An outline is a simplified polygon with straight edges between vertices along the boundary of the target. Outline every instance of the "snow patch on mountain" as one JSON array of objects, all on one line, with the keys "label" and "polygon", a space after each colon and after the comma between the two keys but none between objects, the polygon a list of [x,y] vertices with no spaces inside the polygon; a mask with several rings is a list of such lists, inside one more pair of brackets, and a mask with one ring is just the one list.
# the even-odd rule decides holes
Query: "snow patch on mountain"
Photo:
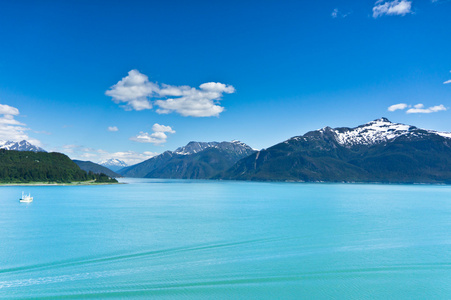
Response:
[{"label": "snow patch on mountain", "polygon": [[129,165],[123,161],[118,159],[112,158],[111,159],[107,159],[100,162],[98,164],[108,168],[113,171],[117,171],[125,167],[128,167]]},{"label": "snow patch on mountain", "polygon": [[443,132],[431,131],[434,133],[443,137],[447,138],[451,138],[451,133],[447,132]]},{"label": "snow patch on mountain", "polygon": [[370,122],[352,129],[342,128],[333,129],[336,135],[337,142],[344,146],[365,145],[372,145],[390,140],[409,133],[413,130],[417,129],[416,127],[403,124],[395,123],[390,122],[387,118],[382,118]]},{"label": "snow patch on mountain", "polygon": [[105,160],[104,160],[98,164],[103,165],[111,165],[120,166],[124,167],[129,165],[124,162],[124,161],[118,159],[113,158]]},{"label": "snow patch on mountain", "polygon": [[181,155],[189,155],[197,153],[202,151],[208,148],[213,147],[219,144],[218,142],[197,142],[191,141],[185,146],[177,148],[173,153]]},{"label": "snow patch on mountain", "polygon": [[296,136],[284,142],[288,144],[291,140],[300,141],[307,141],[311,139],[320,139],[327,135],[331,136],[336,142],[345,147],[351,147],[361,145],[371,146],[377,144],[393,140],[401,136],[416,137],[421,137],[433,134],[446,138],[451,138],[451,132],[441,132],[430,130],[421,129],[414,126],[398,123],[393,123],[385,118],[380,118],[354,128],[349,128],[345,127],[339,128],[334,128],[326,127],[313,131],[309,132],[302,136]]},{"label": "snow patch on mountain", "polygon": [[240,154],[246,151],[251,150],[255,150],[246,144],[238,140],[234,140],[230,142],[189,142],[186,146],[178,148],[172,153],[182,155],[189,155],[197,153],[205,150],[209,148],[215,148],[225,150],[229,150],[234,151]]},{"label": "snow patch on mountain", "polygon": [[0,141],[0,149],[10,150],[23,151],[43,152],[47,152],[45,150],[37,146],[36,146],[25,140],[23,140],[19,142],[9,141]]},{"label": "snow patch on mountain", "polygon": [[420,129],[416,127],[399,123],[393,123],[385,118],[381,118],[354,128],[336,128],[334,129],[327,127],[320,129],[319,132],[323,133],[328,130],[332,131],[335,135],[336,141],[343,146],[350,147],[357,145],[365,145],[369,146],[392,140],[404,135],[417,136],[424,135],[424,132],[431,134],[436,134],[446,138],[451,138],[451,133]]},{"label": "snow patch on mountain", "polygon": [[254,151],[258,151],[258,149],[256,149],[238,140],[232,140],[231,143],[244,148],[253,150]]}]

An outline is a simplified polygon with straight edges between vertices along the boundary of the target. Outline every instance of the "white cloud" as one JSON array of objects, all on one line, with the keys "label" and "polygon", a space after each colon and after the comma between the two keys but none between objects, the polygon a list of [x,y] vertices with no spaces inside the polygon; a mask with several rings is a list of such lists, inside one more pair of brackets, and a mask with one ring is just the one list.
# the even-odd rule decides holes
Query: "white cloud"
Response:
[{"label": "white cloud", "polygon": [[398,110],[403,110],[407,108],[408,106],[407,104],[403,103],[398,103],[400,104],[390,105],[392,106],[388,107],[388,111],[392,112]]},{"label": "white cloud", "polygon": [[113,132],[117,132],[118,131],[118,127],[114,126],[109,126],[108,129],[108,131]]},{"label": "white cloud", "polygon": [[17,108],[7,105],[0,104],[0,114],[3,115],[19,115],[19,110]]},{"label": "white cloud", "polygon": [[19,111],[17,108],[4,104],[0,104],[0,140],[5,141],[17,141],[26,140],[35,145],[41,146],[41,142],[37,139],[31,138],[25,132],[31,129],[25,127],[26,125],[16,120],[15,117],[19,115]]},{"label": "white cloud", "polygon": [[203,90],[211,92],[222,93],[233,93],[235,92],[235,88],[234,87],[230,85],[226,85],[218,82],[208,82],[210,83],[205,83],[200,85],[200,88]]},{"label": "white cloud", "polygon": [[333,18],[337,18],[339,17],[344,18],[348,16],[351,12],[344,13],[338,10],[338,8],[336,8],[332,11],[331,16]]},{"label": "white cloud", "polygon": [[407,14],[412,13],[411,7],[412,3],[412,1],[402,0],[396,0],[385,2],[382,0],[378,0],[373,8],[373,18],[377,18],[384,15],[399,15],[403,16]]},{"label": "white cloud", "polygon": [[97,157],[97,154],[93,153],[89,153],[87,152],[80,155],[80,157],[82,157],[84,159],[91,159]]},{"label": "white cloud", "polygon": [[137,136],[131,137],[130,140],[142,143],[152,143],[156,145],[158,145],[166,142],[167,136],[165,133],[161,132],[155,132],[151,134],[150,134],[146,132],[140,132]]},{"label": "white cloud", "polygon": [[399,103],[388,107],[388,111],[392,112],[398,110],[405,110],[403,109],[409,108],[406,112],[407,114],[418,113],[430,113],[442,111],[446,111],[448,109],[442,104],[436,106],[432,106],[428,108],[424,108],[424,104],[420,103],[412,106],[404,103]]},{"label": "white cloud", "polygon": [[[25,124],[18,122],[20,121],[15,120],[13,115],[4,115],[0,117],[0,124],[5,125],[11,125],[24,126]],[[27,130],[29,129],[23,128],[23,130]],[[18,126],[17,128],[19,128]]]},{"label": "white cloud", "polygon": [[448,81],[443,82],[443,84],[447,84],[451,83],[451,80],[446,80]]},{"label": "white cloud", "polygon": [[208,99],[193,99],[189,97],[185,97],[181,98],[164,100],[159,100],[155,103],[160,107],[157,111],[157,113],[162,114],[168,114],[172,112],[177,112],[183,116],[204,117],[217,116],[224,111],[224,108],[218,105],[214,104]]},{"label": "white cloud", "polygon": [[159,154],[159,153],[147,151],[140,153],[132,151],[124,151],[126,152],[121,152],[109,153],[103,156],[102,160],[113,158],[117,158],[117,159],[121,160],[130,165],[136,164],[155,156]]},{"label": "white cloud", "polygon": [[218,104],[222,98],[223,94],[230,94],[236,92],[233,86],[217,82],[210,82],[202,84],[197,89],[189,86],[175,86],[150,82],[147,76],[136,70],[131,70],[126,77],[110,88],[105,94],[112,97],[114,102],[119,103],[126,103],[124,108],[130,110],[132,109],[137,110],[152,109],[151,99],[154,99],[154,105],[158,106],[157,113],[164,114],[175,112],[184,116],[203,117],[217,116],[225,109]]},{"label": "white cloud", "polygon": [[66,153],[73,153],[75,152],[77,148],[81,148],[81,146],[70,144],[68,145],[63,145],[63,152]]},{"label": "white cloud", "polygon": [[146,151],[141,153],[133,151],[110,152],[100,149],[94,149],[86,147],[79,145],[65,145],[60,149],[54,149],[54,151],[61,151],[69,155],[72,159],[89,160],[93,161],[98,162],[104,161],[108,159],[115,158],[121,160],[130,165],[136,164],[148,159],[159,154],[160,153]]},{"label": "white cloud", "polygon": [[148,98],[159,89],[157,85],[149,81],[147,76],[141,73],[137,70],[131,70],[126,77],[122,78],[117,84],[113,85],[110,89],[105,92],[105,94],[112,97],[115,103],[127,103],[123,107],[129,110],[133,109],[138,111],[140,110],[149,109],[153,108]]},{"label": "white cloud", "polygon": [[152,128],[154,132],[150,134],[146,132],[141,132],[136,136],[131,137],[130,140],[142,143],[151,143],[155,145],[159,145],[164,143],[167,141],[167,137],[166,133],[170,133],[172,134],[176,132],[169,126],[163,125],[156,123],[155,123]]},{"label": "white cloud", "polygon": [[[217,105],[219,100],[221,99],[224,93],[230,94],[235,92],[235,88],[232,86],[220,83],[210,82],[199,85],[200,89],[197,89],[184,86],[180,87],[167,86],[162,90],[162,94],[165,94],[169,96],[180,96],[177,98],[171,98],[164,100],[158,100],[154,103],[158,106],[157,113],[164,114],[176,112],[184,116],[204,117],[217,116],[224,110],[224,107]],[[172,94],[166,91],[169,90]]]},{"label": "white cloud", "polygon": [[161,125],[157,123],[155,123],[152,128],[153,131],[158,132],[162,132],[175,133],[175,131],[169,126]]},{"label": "white cloud", "polygon": [[406,111],[407,114],[416,113],[430,113],[442,111],[446,111],[447,109],[443,104],[435,106],[430,107],[425,109],[423,104],[418,104],[411,108]]}]

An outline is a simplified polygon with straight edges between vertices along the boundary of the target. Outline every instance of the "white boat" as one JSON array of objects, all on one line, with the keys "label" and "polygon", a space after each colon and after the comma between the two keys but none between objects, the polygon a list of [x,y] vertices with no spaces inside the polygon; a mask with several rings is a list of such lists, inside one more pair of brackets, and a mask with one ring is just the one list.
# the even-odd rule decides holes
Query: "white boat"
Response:
[{"label": "white boat", "polygon": [[31,202],[33,201],[33,197],[31,197],[31,194],[25,195],[23,191],[22,194],[22,199],[21,197],[20,202]]}]

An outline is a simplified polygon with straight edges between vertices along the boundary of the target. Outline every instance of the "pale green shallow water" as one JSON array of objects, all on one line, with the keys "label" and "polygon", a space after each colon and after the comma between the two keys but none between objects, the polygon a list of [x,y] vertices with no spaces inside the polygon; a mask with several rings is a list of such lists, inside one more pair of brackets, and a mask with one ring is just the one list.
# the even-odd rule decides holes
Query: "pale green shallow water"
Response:
[{"label": "pale green shallow water", "polygon": [[[104,298],[275,299],[331,299],[438,299],[451,298],[451,186],[328,184],[260,183],[205,181],[125,179],[130,184],[109,186],[57,187],[0,187],[0,299]],[[17,202],[23,190],[35,196],[35,201],[28,205]]]}]

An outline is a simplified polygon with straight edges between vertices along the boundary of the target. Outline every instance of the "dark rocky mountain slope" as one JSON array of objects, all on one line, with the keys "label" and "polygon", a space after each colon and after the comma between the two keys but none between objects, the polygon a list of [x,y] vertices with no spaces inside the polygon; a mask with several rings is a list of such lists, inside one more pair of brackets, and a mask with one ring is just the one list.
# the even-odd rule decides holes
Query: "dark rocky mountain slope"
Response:
[{"label": "dark rocky mountain slope", "polygon": [[334,128],[327,127],[295,137],[266,149],[257,152],[239,161],[228,170],[214,177],[218,179],[248,180],[303,181],[354,182],[432,183],[451,183],[451,133],[446,133],[421,129],[408,125],[393,123],[384,117],[354,128]]},{"label": "dark rocky mountain slope", "polygon": [[161,154],[136,165],[119,170],[120,175],[127,177],[164,178],[206,179],[211,177],[229,168],[239,160],[255,152],[252,148],[245,144],[238,141],[230,142],[212,142],[208,143],[198,142],[189,142],[186,146],[178,148],[174,151],[167,151]]}]

